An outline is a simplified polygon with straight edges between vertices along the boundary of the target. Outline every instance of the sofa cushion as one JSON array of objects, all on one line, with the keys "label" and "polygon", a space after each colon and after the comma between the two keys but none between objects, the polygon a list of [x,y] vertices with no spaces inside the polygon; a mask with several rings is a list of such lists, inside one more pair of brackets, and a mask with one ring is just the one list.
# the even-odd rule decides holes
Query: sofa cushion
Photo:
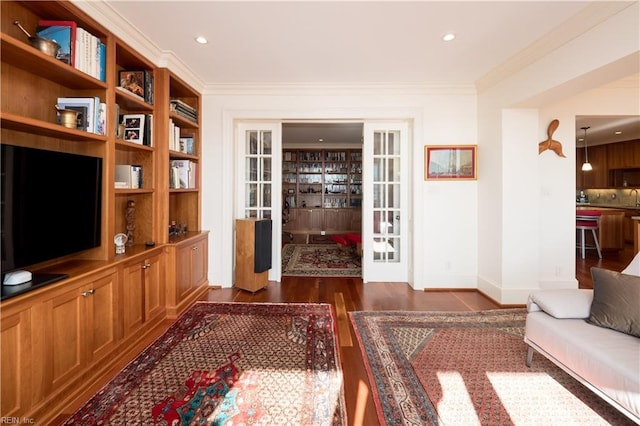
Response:
[{"label": "sofa cushion", "polygon": [[640,337],[640,277],[625,274],[600,268],[593,267],[591,271],[594,289],[593,299],[587,321],[591,324],[615,330],[638,337]]},{"label": "sofa cushion", "polygon": [[527,303],[529,312],[540,310],[555,318],[563,318],[584,319],[589,316],[593,293],[591,290],[581,289],[548,289],[531,292],[528,303]]}]

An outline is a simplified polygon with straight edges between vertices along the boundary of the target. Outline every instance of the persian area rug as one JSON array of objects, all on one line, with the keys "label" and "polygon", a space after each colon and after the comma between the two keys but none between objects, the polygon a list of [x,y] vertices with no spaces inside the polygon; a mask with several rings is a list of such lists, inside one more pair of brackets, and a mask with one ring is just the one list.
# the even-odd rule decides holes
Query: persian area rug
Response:
[{"label": "persian area rug", "polygon": [[124,425],[247,425],[345,425],[346,417],[334,311],[329,304],[263,303],[255,304],[198,302],[186,311],[174,324],[66,421],[65,425],[119,424]]},{"label": "persian area rug", "polygon": [[336,244],[288,244],[283,248],[282,257],[282,276],[310,276],[323,277],[327,276],[356,277],[361,277],[361,259],[352,251],[344,251],[338,248]]},{"label": "persian area rug", "polygon": [[526,311],[522,308],[473,312],[352,312],[350,316],[357,336],[372,389],[373,397],[381,424],[392,425],[618,425],[634,424],[630,420],[540,354],[535,353],[531,369],[525,366],[527,346],[523,340]]}]

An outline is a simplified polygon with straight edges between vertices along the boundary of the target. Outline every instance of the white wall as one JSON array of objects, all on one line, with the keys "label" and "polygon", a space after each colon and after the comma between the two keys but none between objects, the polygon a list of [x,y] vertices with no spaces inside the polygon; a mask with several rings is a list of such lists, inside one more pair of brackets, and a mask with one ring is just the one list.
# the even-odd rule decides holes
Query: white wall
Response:
[{"label": "white wall", "polygon": [[[588,103],[583,97],[585,93],[608,82],[633,75],[636,81],[640,60],[639,37],[639,7],[636,3],[546,56],[536,61],[479,95],[479,140],[498,161],[500,170],[493,170],[479,182],[479,289],[504,304],[523,303],[530,291],[544,287],[562,288],[578,286],[575,277],[575,115],[620,114],[622,109],[635,101],[635,107],[626,109],[627,114],[638,114],[638,85],[631,89],[611,91],[596,90]],[[538,155],[537,143],[546,139],[547,125],[557,117],[561,124],[553,138],[563,142],[566,159],[549,152]],[[517,128],[527,132],[518,134]],[[522,227],[531,231],[524,234]]]},{"label": "white wall", "polygon": [[[530,64],[478,96],[467,88],[413,88],[406,90],[313,88],[299,89],[281,88],[233,93],[205,90],[203,102],[203,228],[210,230],[210,283],[225,286],[233,285],[234,157],[233,128],[235,119],[413,119],[414,129],[411,164],[413,253],[411,283],[416,288],[478,288],[502,304],[523,303],[530,291],[542,287],[575,287],[574,193],[575,189],[575,139],[573,117],[578,114],[621,113],[618,107],[614,113],[601,101],[592,113],[585,104],[578,108],[580,94],[638,71],[638,7],[637,3],[546,56]],[[424,144],[473,144],[478,143],[478,182],[425,182],[423,178]],[[565,143],[567,159],[548,152],[538,155],[537,144],[546,138],[547,126],[556,117],[562,122],[554,137]],[[629,90],[606,94],[626,98]],[[561,105],[564,99],[579,99]]]},{"label": "white wall", "polygon": [[411,153],[408,159],[411,166],[413,248],[411,282],[416,288],[431,287],[475,287],[477,271],[476,182],[444,182],[428,183],[424,181],[424,144],[475,144],[476,124],[476,91],[465,88],[411,90],[416,94],[389,94],[388,90],[380,91],[370,90],[365,93],[347,94],[348,90],[325,94],[303,92],[286,96],[270,94],[260,95],[204,93],[203,102],[203,202],[202,227],[211,231],[210,241],[209,278],[211,284],[229,287],[233,282],[233,242],[235,154],[233,130],[235,119],[350,119],[363,120],[386,119],[410,119],[414,125]]}]

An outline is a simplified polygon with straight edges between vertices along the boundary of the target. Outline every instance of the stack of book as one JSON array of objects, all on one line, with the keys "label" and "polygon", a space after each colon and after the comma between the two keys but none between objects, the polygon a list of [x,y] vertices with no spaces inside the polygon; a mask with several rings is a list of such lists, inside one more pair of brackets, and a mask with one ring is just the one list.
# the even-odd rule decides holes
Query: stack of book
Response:
[{"label": "stack of book", "polygon": [[37,36],[50,40],[55,40],[61,47],[56,58],[97,79],[105,82],[106,72],[106,46],[99,38],[77,25],[75,21],[45,20],[39,20],[36,32]]},{"label": "stack of book", "polygon": [[183,189],[196,188],[196,163],[190,160],[170,160],[170,178],[169,187],[172,189]]},{"label": "stack of book", "polygon": [[[57,107],[60,109],[70,109],[78,112],[77,123],[77,129],[101,135],[106,135],[106,103],[100,102],[100,97],[72,98],[62,97],[57,99]],[[58,113],[58,124],[60,124],[60,116]]]},{"label": "stack of book", "polygon": [[175,113],[192,121],[197,121],[197,110],[193,107],[178,99],[170,100],[170,111]]},{"label": "stack of book", "polygon": [[137,189],[142,188],[142,166],[138,165],[115,165],[115,189]]},{"label": "stack of book", "polygon": [[180,127],[174,123],[172,119],[169,119],[169,149],[173,151],[180,151]]}]

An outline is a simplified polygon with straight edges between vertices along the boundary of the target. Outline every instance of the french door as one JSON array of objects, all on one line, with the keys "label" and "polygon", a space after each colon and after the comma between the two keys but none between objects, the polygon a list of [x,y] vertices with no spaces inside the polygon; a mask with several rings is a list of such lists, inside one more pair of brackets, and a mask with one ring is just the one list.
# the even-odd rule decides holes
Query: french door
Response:
[{"label": "french door", "polygon": [[409,128],[407,122],[364,122],[363,168],[363,242],[363,281],[408,282],[409,259],[408,246],[409,213],[408,166]]},{"label": "french door", "polygon": [[272,267],[269,273],[269,280],[279,280],[281,272],[280,260],[281,228],[281,170],[282,166],[281,151],[281,123],[268,123],[244,122],[238,124],[237,133],[238,174],[236,180],[238,184],[236,214],[237,218],[272,219]]}]

